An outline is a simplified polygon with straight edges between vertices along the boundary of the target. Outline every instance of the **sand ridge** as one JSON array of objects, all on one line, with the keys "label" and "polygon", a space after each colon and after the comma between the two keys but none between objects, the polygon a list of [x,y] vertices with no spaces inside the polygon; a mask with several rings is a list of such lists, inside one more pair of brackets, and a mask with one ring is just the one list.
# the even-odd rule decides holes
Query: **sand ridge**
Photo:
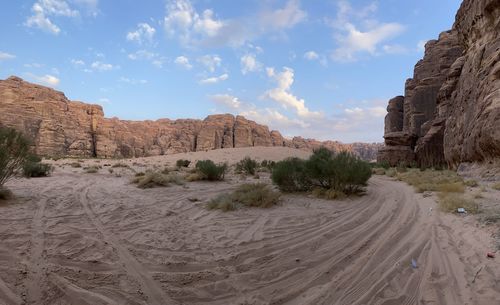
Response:
[{"label": "sand ridge", "polygon": [[[489,261],[484,255],[490,248],[491,240],[485,231],[477,227],[471,218],[462,218],[438,212],[433,198],[425,198],[403,183],[379,176],[371,179],[365,196],[339,201],[327,201],[304,195],[284,195],[281,205],[268,209],[244,209],[227,213],[205,210],[205,203],[218,194],[233,189],[241,182],[239,176],[229,175],[226,182],[195,182],[182,186],[142,190],[129,183],[128,169],[115,169],[123,172],[123,177],[117,177],[103,169],[97,174],[85,174],[82,170],[65,167],[47,178],[11,181],[8,186],[18,196],[17,203],[0,206],[0,304],[257,304],[380,304],[467,304],[488,305],[500,303],[500,269],[498,258]],[[134,162],[138,166],[171,163],[181,157],[233,162],[253,152],[247,150],[215,151],[204,154],[147,158],[121,162]],[[252,157],[270,156],[276,159],[303,152],[280,152],[258,151]],[[269,182],[268,174],[261,174],[261,180],[248,180]],[[413,258],[417,263],[417,269],[410,266]]]}]

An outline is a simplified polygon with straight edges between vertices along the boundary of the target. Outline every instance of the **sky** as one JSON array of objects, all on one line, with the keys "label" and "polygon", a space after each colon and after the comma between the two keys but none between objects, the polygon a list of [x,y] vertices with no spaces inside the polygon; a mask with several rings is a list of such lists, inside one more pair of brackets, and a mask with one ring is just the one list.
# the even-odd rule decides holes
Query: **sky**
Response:
[{"label": "sky", "polygon": [[378,0],[155,0],[19,0],[13,1],[1,0],[0,8],[0,80],[14,75],[64,92],[69,99],[102,105],[106,116],[135,120],[167,118],[203,118],[210,114],[225,113],[239,114],[280,131],[285,137],[300,136],[325,140],[338,140],[344,142],[382,142],[384,118],[388,99],[404,93],[404,81],[412,76],[414,64],[423,56],[425,43],[451,27],[461,0]]}]

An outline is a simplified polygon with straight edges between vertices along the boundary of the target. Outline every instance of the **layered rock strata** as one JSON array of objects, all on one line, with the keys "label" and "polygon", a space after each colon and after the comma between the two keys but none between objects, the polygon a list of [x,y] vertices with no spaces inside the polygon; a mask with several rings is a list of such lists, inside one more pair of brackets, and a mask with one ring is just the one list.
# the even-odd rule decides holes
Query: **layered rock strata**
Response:
[{"label": "layered rock strata", "polygon": [[414,77],[406,81],[404,101],[401,112],[401,97],[397,97],[389,102],[385,125],[385,147],[379,151],[378,160],[388,162],[392,165],[414,162],[423,167],[440,166],[446,165],[455,169],[461,162],[478,161],[500,157],[500,0],[464,0],[458,12],[452,30],[441,33],[438,40],[429,41],[426,45],[424,58],[415,66]]},{"label": "layered rock strata", "polygon": [[32,141],[35,151],[39,154],[47,156],[71,156],[113,158],[149,156],[227,148],[257,146],[284,146],[310,150],[323,146],[335,151],[347,150],[355,153],[359,150],[361,157],[373,159],[380,145],[362,143],[348,144],[332,141],[323,142],[297,137],[286,139],[277,130],[270,131],[268,127],[242,117],[228,114],[211,115],[203,120],[190,119],[145,121],[129,121],[116,118],[104,118],[103,107],[70,100],[62,93],[46,87],[26,82],[17,77],[12,77],[0,82],[0,125],[16,128],[21,131]]}]

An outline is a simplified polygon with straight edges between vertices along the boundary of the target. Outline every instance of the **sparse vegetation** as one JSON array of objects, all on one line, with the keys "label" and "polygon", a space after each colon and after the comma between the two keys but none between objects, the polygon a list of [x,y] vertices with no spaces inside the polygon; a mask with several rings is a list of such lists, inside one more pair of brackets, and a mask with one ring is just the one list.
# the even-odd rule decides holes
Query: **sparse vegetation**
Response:
[{"label": "sparse vegetation", "polygon": [[98,173],[99,169],[99,167],[95,166],[92,166],[85,168],[85,172],[88,173]]},{"label": "sparse vegetation", "polygon": [[456,172],[448,170],[434,170],[428,169],[423,171],[416,169],[409,169],[406,173],[397,173],[397,178],[413,186],[417,192],[431,191],[454,192],[464,192],[464,187],[463,180]]},{"label": "sparse vegetation", "polygon": [[479,207],[477,203],[470,199],[468,199],[462,195],[446,193],[441,193],[437,196],[439,196],[439,206],[442,211],[456,213],[459,208],[464,208],[467,213],[475,214],[479,212]]},{"label": "sparse vegetation", "polygon": [[168,186],[173,183],[173,184],[182,185],[185,183],[180,176],[174,173],[168,174],[164,174],[160,172],[148,172],[143,175],[134,177],[131,182],[137,184],[137,187],[142,188],[164,187]]},{"label": "sparse vegetation", "polygon": [[76,168],[80,168],[82,167],[80,163],[78,162],[74,162],[70,164],[71,167]]},{"label": "sparse vegetation", "polygon": [[28,178],[37,177],[45,177],[49,175],[52,170],[52,166],[49,164],[41,163],[41,158],[35,155],[29,155],[25,161],[22,168],[23,175]]},{"label": "sparse vegetation", "polygon": [[477,187],[479,185],[477,181],[475,180],[467,180],[463,183],[467,186],[470,187]]},{"label": "sparse vegetation", "polygon": [[129,168],[129,165],[125,163],[119,162],[114,164],[113,163],[112,168]]},{"label": "sparse vegetation", "polygon": [[272,173],[272,180],[282,191],[289,192],[311,191],[317,187],[326,191],[330,190],[347,194],[351,194],[360,192],[362,187],[365,186],[372,173],[370,165],[366,162],[347,152],[343,152],[335,154],[325,148],[321,148],[313,152],[315,153],[307,160],[293,158],[278,162],[275,166]]},{"label": "sparse vegetation", "polygon": [[176,161],[176,165],[178,168],[182,168],[182,167],[186,168],[189,167],[189,166],[191,162],[190,160],[180,159]]},{"label": "sparse vegetation", "polygon": [[386,171],[384,168],[372,168],[372,173],[376,175],[385,175]]},{"label": "sparse vegetation", "polygon": [[241,173],[249,175],[255,175],[256,171],[259,166],[259,164],[254,160],[249,157],[245,157],[245,158],[239,161],[236,165],[235,172],[237,173]]},{"label": "sparse vegetation", "polygon": [[253,184],[244,184],[238,187],[234,192],[227,194],[222,194],[211,200],[207,205],[207,209],[219,209],[223,211],[231,211],[244,206],[253,207],[268,208],[278,203],[280,198],[280,194],[272,189],[267,185],[262,183],[255,183]]},{"label": "sparse vegetation", "polygon": [[227,170],[227,164],[215,164],[213,161],[209,160],[201,160],[196,163],[196,170],[197,170],[199,174],[200,180],[204,180],[215,181],[224,180],[225,174]]},{"label": "sparse vegetation", "polygon": [[0,187],[0,200],[8,200],[12,198],[12,196],[13,196],[11,191],[1,186]]},{"label": "sparse vegetation", "polygon": [[12,177],[16,172],[26,161],[29,156],[29,141],[20,133],[13,129],[1,127],[0,130],[0,187]]},{"label": "sparse vegetation", "polygon": [[491,186],[493,188],[491,189],[500,190],[500,182],[496,183]]}]

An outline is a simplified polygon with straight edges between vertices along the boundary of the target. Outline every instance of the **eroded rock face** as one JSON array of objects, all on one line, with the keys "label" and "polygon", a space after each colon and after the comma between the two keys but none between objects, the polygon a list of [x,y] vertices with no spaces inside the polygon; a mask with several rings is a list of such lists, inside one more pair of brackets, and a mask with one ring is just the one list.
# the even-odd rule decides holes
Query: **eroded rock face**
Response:
[{"label": "eroded rock face", "polygon": [[[388,161],[393,165],[403,162],[408,163],[415,161],[422,167],[446,165],[456,167],[459,163],[467,161],[479,161],[500,156],[500,0],[465,0],[460,7],[452,30],[442,33],[437,41],[428,41],[424,58],[415,67],[414,77],[406,82],[403,110],[403,130],[397,130],[399,126],[394,105],[389,105],[386,119],[385,136],[386,147],[382,149],[378,157],[379,161]],[[413,154],[402,153],[406,146]],[[408,137],[414,139],[409,142]]]},{"label": "eroded rock face", "polygon": [[356,146],[333,141],[324,142],[296,137],[291,140],[285,138],[277,131],[269,131],[268,127],[242,117],[228,114],[211,115],[203,120],[187,119],[172,120],[164,119],[153,121],[129,121],[116,118],[105,118],[102,107],[68,100],[64,94],[49,88],[29,83],[17,77],[12,77],[0,82],[0,125],[16,128],[26,134],[32,142],[35,150],[38,154],[49,156],[78,156],[111,158],[149,156],[237,147],[262,146],[286,146],[309,150],[324,146],[335,151],[348,150],[368,159],[372,158],[380,146],[373,144],[362,144]]}]

